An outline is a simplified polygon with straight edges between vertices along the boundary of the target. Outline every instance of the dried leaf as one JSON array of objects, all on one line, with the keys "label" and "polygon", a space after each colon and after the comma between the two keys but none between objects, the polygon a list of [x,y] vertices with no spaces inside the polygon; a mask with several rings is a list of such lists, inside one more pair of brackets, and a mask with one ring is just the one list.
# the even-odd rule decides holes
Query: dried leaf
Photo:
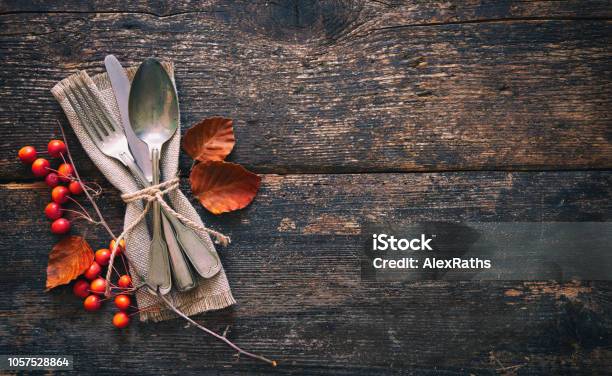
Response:
[{"label": "dried leaf", "polygon": [[212,117],[204,120],[187,130],[183,139],[182,146],[186,153],[196,160],[203,161],[223,161],[230,153],[234,147],[235,141],[233,130],[233,120],[220,117]]},{"label": "dried leaf", "polygon": [[92,263],[94,259],[94,252],[84,238],[77,236],[67,236],[58,242],[53,248],[49,255],[46,286],[47,291],[57,286],[68,283],[83,273]]},{"label": "dried leaf", "polygon": [[260,186],[261,178],[238,164],[220,161],[210,161],[197,164],[192,170],[190,176],[191,187],[193,193],[200,201],[204,207],[214,214],[219,214],[240,209],[245,207],[253,200]]}]

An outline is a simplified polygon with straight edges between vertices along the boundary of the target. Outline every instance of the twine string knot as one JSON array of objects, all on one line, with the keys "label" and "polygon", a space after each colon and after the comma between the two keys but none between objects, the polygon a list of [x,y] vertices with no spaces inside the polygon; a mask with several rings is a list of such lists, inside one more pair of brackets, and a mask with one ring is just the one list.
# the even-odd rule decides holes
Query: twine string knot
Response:
[{"label": "twine string knot", "polygon": [[179,188],[180,179],[177,177],[158,184],[150,186],[134,192],[126,193],[121,195],[122,200],[127,204],[136,202],[143,199],[146,203],[141,214],[128,226],[124,230],[115,241],[115,245],[111,251],[111,256],[106,277],[106,286],[105,295],[110,297],[110,278],[116,251],[121,241],[129,233],[145,218],[151,207],[153,202],[158,202],[166,211],[170,215],[177,218],[187,226],[197,231],[202,231],[214,236],[217,242],[225,247],[232,241],[229,237],[217,231],[207,228],[175,211],[164,199],[164,195]]}]

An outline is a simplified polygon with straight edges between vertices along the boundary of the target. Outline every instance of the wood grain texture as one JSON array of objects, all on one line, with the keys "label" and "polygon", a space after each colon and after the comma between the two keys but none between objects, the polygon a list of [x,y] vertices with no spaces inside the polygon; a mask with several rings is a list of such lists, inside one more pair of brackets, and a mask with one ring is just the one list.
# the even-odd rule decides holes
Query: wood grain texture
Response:
[{"label": "wood grain texture", "polygon": [[[0,180],[25,179],[28,175],[13,163],[16,147],[26,141],[41,147],[57,132],[56,120],[64,117],[49,92],[54,83],[80,68],[93,74],[103,71],[102,58],[112,52],[127,64],[134,64],[150,54],[175,61],[184,128],[207,116],[220,115],[234,118],[238,143],[231,159],[261,173],[369,172],[462,170],[567,169],[611,168],[612,162],[610,103],[612,93],[610,61],[612,28],[608,12],[586,13],[583,9],[599,10],[596,2],[594,8],[536,2],[523,4],[451,6],[448,15],[439,6],[413,5],[390,6],[339,2],[325,2],[304,10],[296,22],[294,13],[277,6],[246,8],[261,10],[246,14],[224,2],[213,2],[208,5],[226,10],[194,12],[155,11],[130,13],[114,8],[111,12],[89,13],[95,6],[72,13],[69,6],[55,13],[6,12],[0,16],[0,76],[2,80],[0,122]],[[84,171],[91,171],[93,166],[81,159]],[[188,170],[189,160],[182,159],[183,170]]]},{"label": "wood grain texture", "polygon": [[170,17],[186,13],[219,13],[225,20],[247,28],[256,24],[281,34],[292,33],[298,38],[306,32],[305,27],[323,21],[333,20],[336,12],[346,10],[352,11],[353,18],[364,22],[382,13],[398,14],[402,17],[400,22],[427,23],[472,22],[482,20],[494,20],[514,18],[569,18],[573,19],[594,18],[604,18],[612,16],[608,0],[568,1],[530,0],[523,1],[505,0],[495,2],[478,0],[456,1],[441,0],[423,1],[406,0],[360,1],[326,0],[322,1],[310,0],[293,0],[278,2],[262,0],[214,1],[187,0],[183,1],[159,1],[153,0],[125,3],[107,0],[67,0],[62,2],[6,0],[0,4],[0,14],[68,12],[73,13],[142,13],[162,17]]},{"label": "wood grain texture", "polygon": [[[43,208],[48,190],[41,184],[1,184],[0,197],[3,213],[16,213],[7,221],[0,223],[0,247],[11,262],[0,266],[0,308],[5,324],[1,326],[0,350],[24,353],[41,351],[41,343],[50,351],[77,355],[77,368],[88,364],[101,373],[151,373],[163,368],[165,374],[211,371],[234,373],[258,373],[365,374],[414,371],[420,374],[493,374],[502,366],[520,365],[525,374],[559,374],[588,369],[600,374],[610,367],[611,309],[611,284],[607,282],[479,282],[361,283],[357,255],[362,224],[367,221],[396,219],[471,221],[607,221],[612,215],[610,200],[612,177],[610,172],[466,172],[460,173],[303,175],[264,175],[260,194],[247,210],[216,217],[199,210],[207,224],[232,236],[233,244],[220,252],[239,305],[232,309],[199,316],[199,320],[222,332],[225,324],[233,325],[229,336],[247,348],[281,360],[281,366],[273,370],[246,360],[235,361],[229,350],[176,320],[157,324],[135,324],[123,333],[110,328],[111,307],[100,314],[86,314],[68,287],[44,294],[46,247],[54,242],[46,220],[22,207]],[[100,202],[114,229],[120,228],[122,208],[111,189],[107,189]],[[94,248],[106,245],[108,235],[90,229],[87,236]]]},{"label": "wood grain texture", "polygon": [[[0,354],[73,354],[80,374],[415,374],[424,375],[505,374],[607,374],[612,367],[612,282],[467,282],[361,283],[357,259],[363,223],[378,221],[610,221],[612,217],[612,114],[612,8],[609,1],[330,1],[156,1],[121,2],[100,0],[50,2],[5,0],[0,3],[0,209],[5,218],[0,224]],[[44,293],[46,260],[54,238],[42,213],[50,193],[14,158],[19,147],[30,143],[43,151],[49,139],[60,135],[55,121],[66,121],[50,90],[54,83],[81,68],[92,74],[103,72],[103,56],[112,53],[128,66],[152,56],[175,61],[184,130],[204,117],[219,115],[233,118],[237,144],[229,159],[263,175],[261,190],[251,207],[215,218],[196,205],[208,225],[233,237],[233,245],[220,251],[238,306],[196,318],[221,333],[230,324],[229,337],[247,349],[281,361],[275,369],[243,359],[237,360],[229,349],[178,320],[152,324],[133,323],[126,331],[115,331],[110,324],[113,310],[108,303],[100,314],[87,314],[67,287]],[[105,188],[99,203],[114,230],[122,228],[123,205],[69,133],[69,140],[81,174]],[[102,230],[76,223],[72,232],[86,235],[95,249],[107,245],[108,236]],[[186,173],[192,162],[182,155],[181,168]]]}]

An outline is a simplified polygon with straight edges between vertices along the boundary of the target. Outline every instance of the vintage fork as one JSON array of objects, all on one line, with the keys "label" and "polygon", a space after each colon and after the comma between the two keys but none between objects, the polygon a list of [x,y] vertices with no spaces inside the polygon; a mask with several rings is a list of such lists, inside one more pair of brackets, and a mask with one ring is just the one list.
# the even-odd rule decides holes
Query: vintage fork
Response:
[{"label": "vintage fork", "polygon": [[[129,150],[126,137],[122,129],[114,120],[86,83],[81,77],[77,77],[77,81],[73,86],[72,94],[74,98],[67,94],[67,98],[74,109],[76,102],[83,109],[89,108],[93,111],[75,111],[81,123],[90,136],[92,140],[103,153],[122,162],[140,181],[144,187],[151,185],[136,164]],[[172,229],[171,225],[179,231],[184,231],[183,226],[177,219],[164,212],[162,216],[164,223],[164,233],[168,249],[168,253],[164,252],[163,259],[156,261],[156,265],[152,265],[153,275],[147,277],[147,284],[155,289],[159,286],[162,293],[168,292],[171,287],[169,261],[171,261],[176,288],[182,291],[195,287],[195,281],[179,247]],[[170,260],[166,259],[169,252]]]},{"label": "vintage fork", "polygon": [[[142,185],[149,185],[145,176],[135,163],[128,146],[127,139],[121,129],[107,112],[105,107],[99,105],[98,100],[86,83],[79,75],[75,79],[79,82],[74,84],[72,92],[74,99],[67,95],[67,99],[75,110],[77,116],[81,124],[85,129],[101,152],[108,156],[116,159],[123,163],[138,179]],[[90,108],[91,116],[87,111],[83,112],[76,111],[75,100],[82,109]],[[91,97],[96,98],[93,101]]]}]

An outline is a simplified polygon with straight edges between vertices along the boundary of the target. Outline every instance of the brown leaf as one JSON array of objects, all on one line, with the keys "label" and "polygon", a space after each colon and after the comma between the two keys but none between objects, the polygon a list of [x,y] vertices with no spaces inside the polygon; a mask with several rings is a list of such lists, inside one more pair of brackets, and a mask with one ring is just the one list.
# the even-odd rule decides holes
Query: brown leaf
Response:
[{"label": "brown leaf", "polygon": [[58,242],[53,248],[49,255],[46,286],[47,291],[57,286],[68,283],[80,275],[92,264],[94,257],[93,251],[84,238],[77,236],[67,236]]},{"label": "brown leaf", "polygon": [[233,130],[233,120],[220,117],[212,117],[204,120],[187,130],[183,139],[182,145],[185,152],[194,159],[204,162],[207,161],[223,161],[230,153],[234,147],[235,141]]},{"label": "brown leaf", "polygon": [[204,207],[214,214],[219,214],[240,209],[245,207],[253,200],[260,186],[261,178],[257,175],[249,171],[237,164],[220,161],[210,161],[197,164],[192,170],[190,176],[191,187],[193,193],[200,201]]}]

